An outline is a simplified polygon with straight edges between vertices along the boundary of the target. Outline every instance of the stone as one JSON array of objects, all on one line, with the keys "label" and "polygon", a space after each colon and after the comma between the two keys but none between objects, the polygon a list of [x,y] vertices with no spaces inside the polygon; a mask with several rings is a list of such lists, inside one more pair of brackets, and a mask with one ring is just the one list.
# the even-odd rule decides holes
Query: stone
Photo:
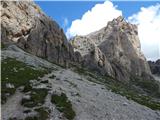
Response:
[{"label": "stone", "polygon": [[26,95],[22,97],[24,98],[22,99],[29,100],[30,100],[31,96],[30,95]]},{"label": "stone", "polygon": [[15,86],[13,84],[9,83],[7,83],[6,86],[6,88],[15,88]]}]

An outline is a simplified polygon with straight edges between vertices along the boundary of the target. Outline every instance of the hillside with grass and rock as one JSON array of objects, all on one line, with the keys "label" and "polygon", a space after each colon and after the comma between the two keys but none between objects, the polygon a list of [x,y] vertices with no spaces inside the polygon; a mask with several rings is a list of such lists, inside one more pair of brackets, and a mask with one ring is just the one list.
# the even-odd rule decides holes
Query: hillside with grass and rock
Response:
[{"label": "hillside with grass and rock", "polygon": [[108,25],[100,30],[85,36],[75,36],[72,41],[68,41],[63,31],[56,22],[44,14],[42,10],[32,1],[1,1],[1,7],[2,11],[1,18],[1,97],[1,119],[4,120],[160,120],[160,82],[155,80],[147,61],[140,49],[140,44],[136,26],[126,22],[121,16],[108,23]]}]

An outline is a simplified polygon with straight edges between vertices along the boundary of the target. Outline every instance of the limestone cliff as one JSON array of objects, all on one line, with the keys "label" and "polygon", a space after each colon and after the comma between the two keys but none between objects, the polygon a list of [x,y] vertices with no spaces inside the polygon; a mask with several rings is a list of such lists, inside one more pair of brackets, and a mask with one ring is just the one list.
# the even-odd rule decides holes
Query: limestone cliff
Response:
[{"label": "limestone cliff", "polygon": [[69,44],[63,31],[55,21],[54,21],[43,13],[41,9],[32,1],[2,1],[1,4],[1,16],[2,36],[2,43],[5,44],[16,44],[23,49],[28,52],[32,54],[46,59],[52,62],[58,63],[63,65],[67,63],[75,60],[73,49],[71,45]]},{"label": "limestone cliff", "polygon": [[74,51],[78,51],[82,54],[83,58],[83,64],[94,70],[96,68],[98,68],[102,74],[107,74],[118,79],[119,80],[129,80],[132,75],[141,76],[148,76],[151,74],[150,69],[146,60],[144,56],[141,51],[140,40],[139,42],[137,27],[136,25],[133,25],[127,22],[121,16],[108,23],[108,25],[100,30],[89,34],[90,35],[82,36],[75,36],[71,42],[74,47]]}]

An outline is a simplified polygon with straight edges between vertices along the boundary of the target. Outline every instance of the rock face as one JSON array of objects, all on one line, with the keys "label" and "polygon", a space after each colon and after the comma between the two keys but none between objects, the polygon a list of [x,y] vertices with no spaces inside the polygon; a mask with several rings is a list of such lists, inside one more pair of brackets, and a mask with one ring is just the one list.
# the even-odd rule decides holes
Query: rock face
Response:
[{"label": "rock face", "polygon": [[1,17],[2,35],[2,43],[5,44],[16,44],[23,49],[28,52],[32,54],[46,59],[52,62],[58,63],[64,65],[69,62],[77,60],[74,56],[74,54],[72,46],[68,42],[65,35],[63,31],[58,25],[57,23],[50,18],[45,15],[38,6],[31,1],[3,1],[1,5],[2,11]]},{"label": "rock face", "polygon": [[140,43],[138,36],[137,26],[129,23],[127,23],[121,16],[108,23],[108,25],[100,30],[85,36],[78,36],[74,37],[71,43],[74,47],[74,51],[79,51],[83,57],[83,64],[94,70],[95,68],[99,70],[101,74],[107,74],[118,79],[119,80],[129,80],[132,75],[135,76],[147,76],[151,74],[150,69],[143,54],[142,55]]},{"label": "rock face", "polygon": [[81,53],[81,56],[83,56],[82,64],[90,69],[95,70],[93,71],[99,72],[104,75],[106,75],[106,74],[111,76],[113,74],[113,70],[110,64],[105,55],[94,42],[93,40],[88,37],[78,36],[76,36],[71,42],[71,43],[73,46],[75,51]]},{"label": "rock face", "polygon": [[148,61],[152,74],[155,74],[160,76],[160,60],[159,58],[156,62]]}]

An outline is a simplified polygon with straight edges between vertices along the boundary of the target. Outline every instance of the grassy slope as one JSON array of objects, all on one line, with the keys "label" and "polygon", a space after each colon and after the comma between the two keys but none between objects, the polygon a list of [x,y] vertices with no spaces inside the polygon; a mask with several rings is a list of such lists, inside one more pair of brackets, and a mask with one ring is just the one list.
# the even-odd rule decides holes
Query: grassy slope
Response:
[{"label": "grassy slope", "polygon": [[[26,93],[30,91],[30,99],[25,99],[24,97],[21,101],[21,105],[22,105],[28,108],[34,109],[38,114],[35,116],[28,116],[24,119],[27,120],[45,120],[49,118],[49,112],[48,108],[46,108],[42,107],[45,101],[44,100],[48,93],[48,90],[43,88],[40,88],[36,89],[31,86],[30,81],[30,80],[37,79],[47,73],[49,73],[45,70],[37,70],[35,69],[31,66],[27,65],[24,63],[12,58],[8,58],[4,60],[2,60],[2,77],[1,81],[2,85],[1,91],[2,95],[1,97],[2,99],[2,103],[5,103],[9,96],[13,95],[18,87],[23,86],[24,86],[24,88],[22,92]],[[63,92],[60,96],[56,94],[52,95],[51,102],[56,105],[58,110],[63,113],[66,118],[70,120],[71,120],[75,117],[75,113],[73,109],[72,110],[72,105],[70,101],[69,101],[67,97]],[[10,83],[10,84],[15,87],[12,88],[8,88],[7,89],[6,84]],[[54,75],[50,77],[53,79],[54,79],[55,76]],[[47,82],[46,81],[43,84],[49,83]],[[35,109],[34,108],[34,107],[40,107]],[[8,94],[10,95],[5,95]]]},{"label": "grassy slope", "polygon": [[[48,89],[34,89],[30,86],[30,82],[29,81],[33,79],[37,79],[47,73],[47,71],[43,70],[38,70],[34,69],[30,66],[29,66],[22,62],[20,62],[14,59],[8,58],[9,59],[2,60],[2,77],[1,81],[2,85],[2,104],[3,102],[4,104],[8,97],[6,94],[9,93],[10,95],[14,94],[14,93],[18,87],[23,86],[25,87],[23,91],[24,92],[32,91],[31,92],[31,99],[29,100],[22,99],[22,104],[23,106],[31,108],[43,104],[45,98],[48,93]],[[144,105],[152,109],[156,110],[160,110],[160,102],[159,102],[152,98],[158,98],[159,100],[160,96],[158,90],[159,89],[156,83],[150,80],[142,80],[138,78],[133,79],[130,83],[122,83],[115,80],[111,77],[106,77],[100,76],[94,73],[82,68],[74,67],[74,70],[78,73],[87,76],[90,81],[105,85],[107,89],[109,89],[116,93],[126,97],[126,98],[131,99],[135,101],[140,104]],[[68,100],[66,95],[63,93],[60,95],[53,94],[51,98],[51,102],[56,105],[57,109],[64,114],[64,116],[70,120],[71,120],[75,117],[75,113],[73,109],[72,110],[72,105],[70,101]],[[35,110],[40,114],[34,118],[30,117],[25,118],[27,119],[39,119],[45,117],[44,120],[47,119],[49,114],[47,113],[45,108]],[[7,88],[6,85],[8,83],[14,85],[14,88]],[[146,94],[142,94],[141,90],[144,90]],[[135,86],[141,89],[139,92],[139,90],[135,88]],[[41,114],[45,114],[43,115],[41,117]],[[53,78],[56,76],[52,76]]]},{"label": "grassy slope", "polygon": [[[6,103],[5,102],[7,99],[7,95],[6,95],[7,93],[10,97],[10,95],[14,94],[14,93],[18,87],[23,86],[29,86],[29,81],[33,79],[37,79],[38,77],[42,77],[43,75],[47,73],[47,71],[41,70],[36,70],[32,68],[24,63],[11,58],[6,58],[8,59],[2,60],[1,68],[2,66],[1,72],[2,76],[1,77],[1,83],[2,103]],[[7,84],[10,83],[12,85],[14,85],[14,88],[9,88],[5,85]]]}]

